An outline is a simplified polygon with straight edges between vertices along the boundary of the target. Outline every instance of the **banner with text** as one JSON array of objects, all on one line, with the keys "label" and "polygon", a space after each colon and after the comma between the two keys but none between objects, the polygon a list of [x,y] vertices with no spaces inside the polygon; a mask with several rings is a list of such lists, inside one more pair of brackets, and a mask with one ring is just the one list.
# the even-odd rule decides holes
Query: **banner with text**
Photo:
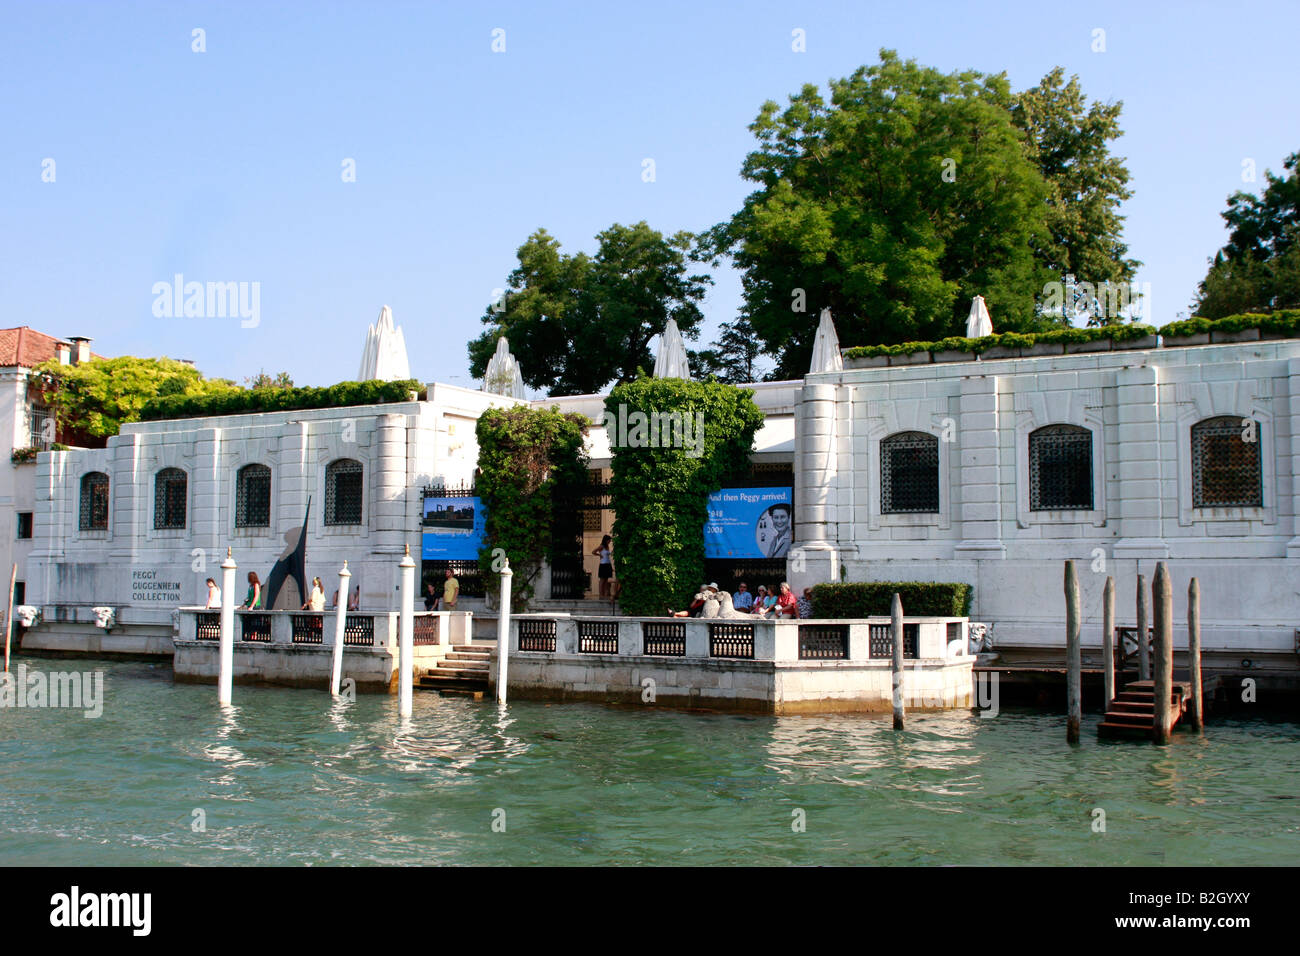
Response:
[{"label": "banner with text", "polygon": [[485,510],[479,497],[429,497],[424,499],[423,531],[421,557],[425,560],[477,561],[479,549],[484,545]]},{"label": "banner with text", "polygon": [[724,488],[708,497],[708,516],[704,529],[705,558],[782,558],[787,555],[793,535],[792,489],[788,487],[765,487],[761,488]]}]

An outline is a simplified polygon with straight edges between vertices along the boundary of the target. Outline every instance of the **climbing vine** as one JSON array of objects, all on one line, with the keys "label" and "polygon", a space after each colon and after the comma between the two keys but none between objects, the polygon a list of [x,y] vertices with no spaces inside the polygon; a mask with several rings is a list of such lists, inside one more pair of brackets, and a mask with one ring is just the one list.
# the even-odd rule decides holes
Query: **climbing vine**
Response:
[{"label": "climbing vine", "polygon": [[512,606],[521,610],[532,597],[543,562],[551,557],[553,546],[553,494],[586,481],[586,463],[582,446],[591,422],[582,414],[561,412],[555,407],[546,409],[518,406],[486,410],[477,421],[476,434],[479,447],[477,489],[486,509],[486,543],[479,553],[479,562],[488,595],[499,594],[502,553],[508,559],[512,573]]},{"label": "climbing vine", "polygon": [[707,518],[707,496],[720,488],[724,475],[745,469],[762,416],[750,390],[715,382],[644,378],[616,386],[605,401],[605,423],[611,446],[613,476],[611,486],[620,606],[633,615],[661,615],[667,606],[683,608],[704,578],[703,529]]}]

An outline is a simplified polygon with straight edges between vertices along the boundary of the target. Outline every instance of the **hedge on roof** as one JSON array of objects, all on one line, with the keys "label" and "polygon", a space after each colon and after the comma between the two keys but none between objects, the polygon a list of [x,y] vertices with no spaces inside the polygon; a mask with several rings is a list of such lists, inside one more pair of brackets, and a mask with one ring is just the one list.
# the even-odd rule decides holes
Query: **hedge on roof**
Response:
[{"label": "hedge on roof", "polygon": [[856,618],[891,615],[893,593],[899,593],[904,616],[969,616],[973,593],[972,585],[960,582],[867,582],[863,583],[818,584],[812,590],[813,618]]},{"label": "hedge on roof", "polygon": [[1183,337],[1207,333],[1214,331],[1233,333],[1258,328],[1261,332],[1287,336],[1300,336],[1300,309],[1283,309],[1269,314],[1249,313],[1228,316],[1217,320],[1200,317],[1195,317],[1170,323],[1159,329],[1161,337]]},{"label": "hedge on roof", "polygon": [[411,392],[422,395],[424,390],[419,381],[413,380],[344,382],[329,387],[272,387],[253,389],[232,389],[204,395],[165,395],[149,400],[142,409],[141,420],[220,416],[251,413],[380,404],[409,401]]},{"label": "hedge on roof", "polygon": [[1029,348],[1036,344],[1081,343],[1104,340],[1130,341],[1154,334],[1156,330],[1148,325],[1132,323],[1086,328],[1061,328],[1039,333],[1005,333],[976,338],[949,337],[935,342],[922,341],[888,345],[861,346],[844,350],[845,359],[908,355],[923,352],[960,351],[982,353],[994,347]]}]

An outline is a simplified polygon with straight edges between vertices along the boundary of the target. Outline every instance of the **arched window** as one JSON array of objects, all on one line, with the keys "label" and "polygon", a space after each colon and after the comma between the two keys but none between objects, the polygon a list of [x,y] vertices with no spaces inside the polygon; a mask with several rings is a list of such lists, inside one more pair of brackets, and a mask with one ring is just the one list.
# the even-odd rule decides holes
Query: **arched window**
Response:
[{"label": "arched window", "polygon": [[881,464],[881,513],[939,513],[939,445],[937,436],[915,431],[896,433],[883,439],[880,446]]},{"label": "arched window", "polygon": [[1032,432],[1029,439],[1030,510],[1093,510],[1092,432],[1087,428],[1065,424],[1044,426]]},{"label": "arched window", "polygon": [[1193,507],[1262,507],[1262,429],[1258,422],[1236,416],[1221,416],[1201,421],[1191,427],[1191,439],[1193,488]]},{"label": "arched window", "polygon": [[236,487],[236,509],[235,525],[240,528],[261,527],[270,527],[270,506],[271,472],[270,467],[260,464],[249,464],[240,469],[237,474]]},{"label": "arched window", "polygon": [[362,520],[363,467],[360,463],[351,459],[340,459],[330,463],[326,469],[325,525],[343,525],[360,524]]},{"label": "arched window", "polygon": [[84,475],[81,479],[79,529],[83,531],[90,530],[107,530],[109,505],[109,478],[105,473],[92,472]]},{"label": "arched window", "polygon": [[155,496],[154,529],[182,529],[186,527],[187,477],[185,472],[177,468],[166,468],[157,473],[155,480]]}]

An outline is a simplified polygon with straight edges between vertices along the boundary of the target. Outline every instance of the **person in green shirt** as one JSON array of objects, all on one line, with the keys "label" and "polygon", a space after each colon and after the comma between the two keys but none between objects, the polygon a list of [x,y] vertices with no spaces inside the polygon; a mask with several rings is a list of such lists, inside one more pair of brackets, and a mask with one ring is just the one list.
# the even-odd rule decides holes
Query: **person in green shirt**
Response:
[{"label": "person in green shirt", "polygon": [[259,607],[261,602],[261,586],[259,578],[255,572],[250,571],[247,578],[249,586],[244,604],[240,606],[245,609],[255,609]]}]

